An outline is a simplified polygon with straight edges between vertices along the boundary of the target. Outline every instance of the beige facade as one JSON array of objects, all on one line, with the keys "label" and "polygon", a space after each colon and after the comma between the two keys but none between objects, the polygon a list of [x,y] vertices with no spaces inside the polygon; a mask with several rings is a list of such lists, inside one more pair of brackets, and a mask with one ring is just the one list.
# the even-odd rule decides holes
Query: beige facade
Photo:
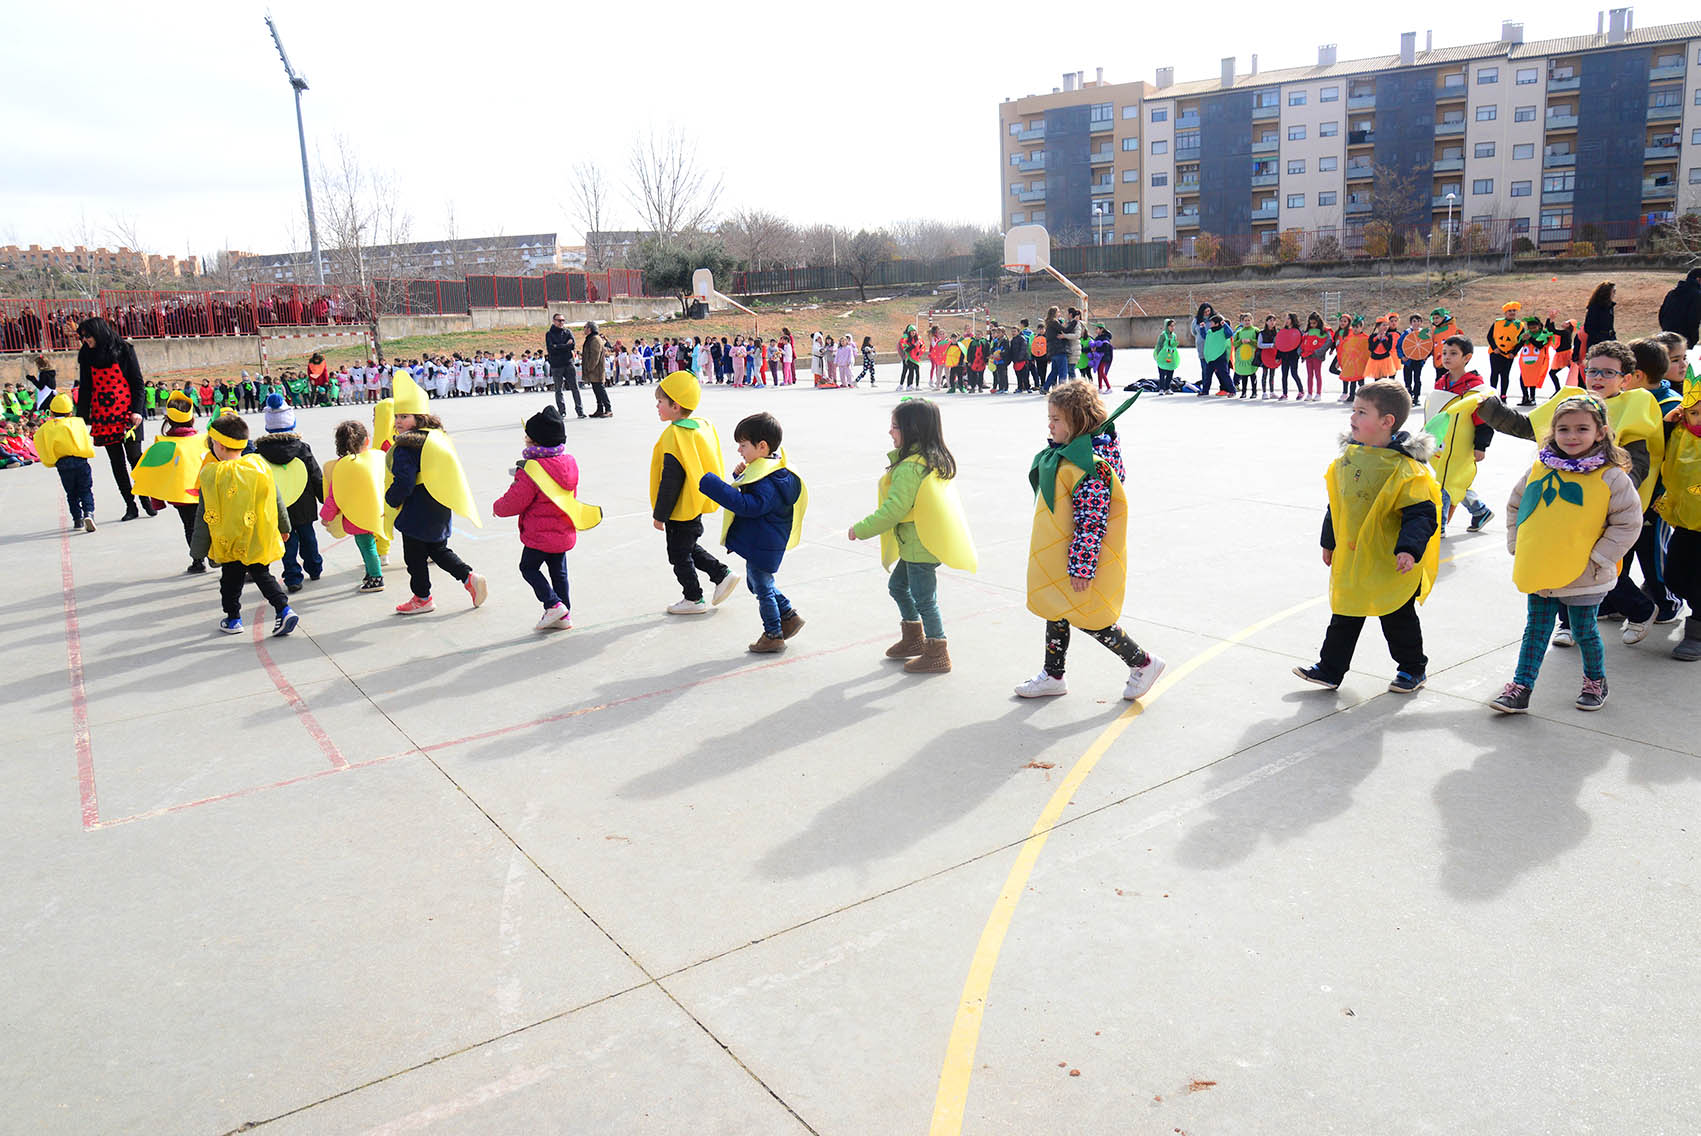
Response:
[{"label": "beige facade", "polygon": [[191,255],[180,259],[174,256],[143,253],[124,247],[113,250],[102,247],[91,249],[78,245],[68,250],[58,246],[47,248],[33,244],[26,248],[14,245],[0,246],[0,265],[24,268],[55,268],[79,272],[119,271],[142,275],[177,277],[200,275],[199,257]]}]

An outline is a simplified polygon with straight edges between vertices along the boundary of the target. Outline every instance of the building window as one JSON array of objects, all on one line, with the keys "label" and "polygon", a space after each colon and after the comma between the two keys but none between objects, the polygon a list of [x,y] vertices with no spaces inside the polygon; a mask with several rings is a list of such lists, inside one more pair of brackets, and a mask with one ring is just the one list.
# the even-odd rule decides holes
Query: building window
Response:
[{"label": "building window", "polygon": [[1012,224],[1021,224],[1026,223],[1027,215],[1025,212],[1012,212],[1011,219]]},{"label": "building window", "polygon": [[1688,183],[1693,185],[1696,184],[1701,184],[1701,167],[1693,167],[1688,170]]},{"label": "building window", "polygon": [[1292,141],[1298,141],[1306,139],[1306,127],[1303,125],[1294,125],[1287,128],[1287,140]]},{"label": "building window", "polygon": [[1121,174],[1121,181],[1124,183],[1139,183],[1139,170],[1123,170]]},{"label": "building window", "polygon": [[1290,160],[1287,165],[1287,173],[1291,175],[1303,175],[1306,171],[1306,164],[1305,160]]},{"label": "building window", "polygon": [[1137,152],[1140,147],[1139,139],[1135,137],[1122,138],[1121,145],[1121,149],[1125,152]]},{"label": "building window", "polygon": [[1287,102],[1290,107],[1297,107],[1306,105],[1307,101],[1307,93],[1302,90],[1289,91]]},{"label": "building window", "polygon": [[1543,177],[1542,184],[1544,193],[1573,191],[1575,183],[1575,172],[1570,171],[1559,174],[1550,174]]},{"label": "building window", "polygon": [[1701,106],[1701,88],[1698,88],[1695,92],[1694,99],[1695,105]]},{"label": "building window", "polygon": [[1090,122],[1107,122],[1112,121],[1114,112],[1113,103],[1100,103],[1091,105],[1090,116]]},{"label": "building window", "polygon": [[1168,142],[1165,140],[1153,140],[1150,145],[1150,151],[1154,156],[1168,153]]},{"label": "building window", "polygon": [[1046,214],[1044,210],[1037,210],[1031,213],[1030,218],[1031,223],[1043,223],[1046,218]]},{"label": "building window", "polygon": [[1477,81],[1478,85],[1498,84],[1498,67],[1486,67],[1478,69],[1477,76]]},{"label": "building window", "polygon": [[[1681,88],[1667,88],[1658,90],[1650,91],[1648,102],[1650,108],[1676,107],[1681,105]],[[1701,88],[1698,88],[1697,94],[1701,96]]]},{"label": "building window", "polygon": [[1319,96],[1319,102],[1334,102],[1339,100],[1340,87],[1336,86],[1325,86],[1320,89]]},{"label": "building window", "polygon": [[1338,120],[1323,122],[1319,124],[1319,137],[1333,137],[1338,135],[1339,131],[1339,124]]},{"label": "building window", "polygon": [[1514,144],[1513,155],[1514,160],[1532,159],[1534,157],[1535,143],[1518,143]]},{"label": "building window", "polygon": [[1167,173],[1155,173],[1151,175],[1151,185],[1154,187],[1166,187],[1169,183],[1169,178]]},{"label": "building window", "polygon": [[1517,85],[1531,85],[1539,82],[1539,70],[1535,68],[1518,68],[1515,74],[1515,81]]},{"label": "building window", "polygon": [[1319,172],[1334,172],[1338,170],[1339,166],[1339,160],[1338,156],[1332,155],[1320,157],[1318,166]]},{"label": "building window", "polygon": [[1514,122],[1528,122],[1535,121],[1537,114],[1534,105],[1515,108]]},{"label": "building window", "polygon": [[1512,219],[1510,231],[1514,234],[1527,234],[1530,230],[1530,218],[1526,217]]},{"label": "building window", "polygon": [[1472,183],[1472,195],[1488,195],[1494,193],[1494,183],[1493,179],[1474,179]]},{"label": "building window", "polygon": [[1510,197],[1516,197],[1531,196],[1532,192],[1532,182],[1528,180],[1514,181],[1510,183]]},{"label": "building window", "polygon": [[1305,206],[1305,194],[1289,194],[1286,198],[1286,208],[1291,209],[1303,209]]},{"label": "building window", "polygon": [[1338,195],[1336,191],[1322,191],[1317,194],[1317,204],[1319,207],[1336,205],[1338,199]]},{"label": "building window", "polygon": [[1168,216],[1168,205],[1154,205],[1150,213],[1152,219],[1166,219]]},{"label": "building window", "polygon": [[1020,133],[1023,128],[1023,124],[1019,121],[1010,123],[1009,128],[1009,134],[1014,135]]},{"label": "building window", "polygon": [[1122,202],[1121,212],[1125,215],[1137,215],[1139,212],[1139,203],[1135,201]]},{"label": "building window", "polygon": [[1474,145],[1473,154],[1474,158],[1491,158],[1495,156],[1496,152],[1496,143],[1492,142],[1479,142]]},{"label": "building window", "polygon": [[1019,181],[1015,183],[1010,183],[1009,189],[1011,196],[1017,196],[1025,190],[1025,185]]},{"label": "building window", "polygon": [[1254,97],[1254,108],[1266,108],[1278,106],[1278,91],[1274,89],[1265,89],[1257,92]]},{"label": "building window", "polygon": [[1167,108],[1154,108],[1150,113],[1150,121],[1154,123],[1164,122],[1168,120],[1168,112]]},{"label": "building window", "polygon": [[1123,120],[1137,120],[1139,116],[1139,104],[1123,106],[1121,116]]},{"label": "building window", "polygon": [[[1492,121],[1497,119],[1497,113],[1498,109],[1496,105],[1485,105],[1476,108],[1475,117],[1477,121]],[[1531,117],[1533,117],[1533,108],[1531,108]]]},{"label": "building window", "polygon": [[1017,152],[1010,155],[1010,165],[1014,166],[1019,164],[1023,160],[1024,156],[1021,152]]},{"label": "building window", "polygon": [[1692,131],[1691,144],[1694,145],[1701,146],[1701,127]]}]

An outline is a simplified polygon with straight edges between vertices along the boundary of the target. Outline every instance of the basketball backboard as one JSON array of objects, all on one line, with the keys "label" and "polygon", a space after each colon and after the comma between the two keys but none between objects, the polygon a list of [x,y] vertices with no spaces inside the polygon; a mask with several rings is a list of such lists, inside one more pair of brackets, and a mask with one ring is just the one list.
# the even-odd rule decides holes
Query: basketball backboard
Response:
[{"label": "basketball backboard", "polygon": [[694,271],[692,279],[693,283],[692,295],[694,299],[707,303],[714,297],[715,292],[712,269],[701,268]]},{"label": "basketball backboard", "polygon": [[1004,260],[1007,267],[1022,266],[1030,273],[1042,271],[1050,265],[1051,244],[1048,231],[1043,225],[1035,224],[1015,225],[1006,233]]}]

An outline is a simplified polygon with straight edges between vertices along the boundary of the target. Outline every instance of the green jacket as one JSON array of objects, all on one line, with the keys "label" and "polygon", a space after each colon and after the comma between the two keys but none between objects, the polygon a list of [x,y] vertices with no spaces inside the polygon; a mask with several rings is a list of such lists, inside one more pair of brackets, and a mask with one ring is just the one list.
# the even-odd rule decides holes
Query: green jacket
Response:
[{"label": "green jacket", "polygon": [[912,512],[918,491],[928,472],[925,462],[919,455],[912,455],[899,462],[899,452],[893,449],[887,456],[894,464],[889,471],[890,481],[882,501],[875,511],[853,527],[858,539],[871,539],[889,530],[894,532],[901,560],[919,563],[936,564],[941,563],[920,540],[914,523],[903,519]]}]

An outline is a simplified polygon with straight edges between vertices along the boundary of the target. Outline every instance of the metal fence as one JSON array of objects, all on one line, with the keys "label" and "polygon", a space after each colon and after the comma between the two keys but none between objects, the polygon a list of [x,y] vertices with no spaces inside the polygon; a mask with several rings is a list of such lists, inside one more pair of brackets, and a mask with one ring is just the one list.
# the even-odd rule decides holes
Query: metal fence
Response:
[{"label": "metal fence", "polygon": [[601,272],[581,272],[571,271],[535,276],[466,276],[465,281],[469,310],[497,308],[540,308],[551,302],[599,302],[618,297],[639,297],[648,295],[641,271],[633,269],[611,269]]},{"label": "metal fence", "polygon": [[0,299],[0,352],[11,353],[39,351],[65,351],[77,346],[74,328],[81,320],[99,314],[97,303],[85,299],[63,298],[41,298],[37,299]]}]

